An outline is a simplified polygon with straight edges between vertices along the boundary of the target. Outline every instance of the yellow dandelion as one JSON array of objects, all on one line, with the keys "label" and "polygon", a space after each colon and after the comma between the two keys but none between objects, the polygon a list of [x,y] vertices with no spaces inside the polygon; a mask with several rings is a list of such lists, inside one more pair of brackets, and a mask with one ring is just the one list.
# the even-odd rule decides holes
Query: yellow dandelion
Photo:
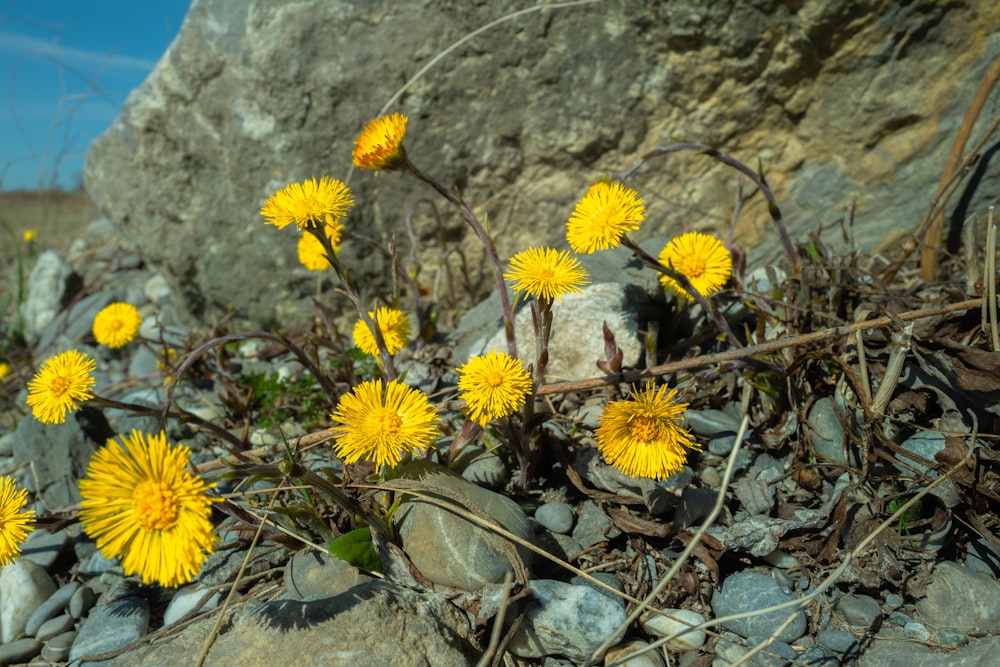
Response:
[{"label": "yellow dandelion", "polygon": [[[394,354],[401,349],[408,343],[411,332],[411,324],[407,315],[400,310],[393,308],[379,307],[376,312],[369,311],[369,316],[380,329],[389,354]],[[379,351],[371,331],[360,318],[354,326],[353,335],[355,345],[368,355],[376,356]]]},{"label": "yellow dandelion", "polygon": [[593,184],[577,205],[567,224],[567,239],[571,248],[578,253],[592,253],[598,250],[618,247],[625,232],[637,230],[645,215],[643,201],[634,190],[621,184],[605,180]]},{"label": "yellow dandelion", "polygon": [[0,362],[0,380],[1,380],[8,376],[11,372],[11,368],[9,364],[5,362]]},{"label": "yellow dandelion", "polygon": [[358,384],[351,392],[342,396],[331,418],[343,425],[333,427],[336,453],[347,465],[362,459],[373,461],[377,466],[394,466],[400,462],[403,454],[425,449],[431,445],[438,435],[437,416],[426,395],[395,380],[388,382],[383,396],[383,384],[381,379]]},{"label": "yellow dandelion", "polygon": [[324,176],[317,182],[313,177],[301,183],[293,183],[280,190],[267,200],[260,213],[266,219],[266,223],[275,225],[280,229],[294,222],[300,231],[312,226],[333,225],[346,215],[347,211],[354,203],[350,189],[342,181]]},{"label": "yellow dandelion", "polygon": [[[306,231],[299,238],[297,249],[299,262],[311,271],[321,271],[329,268],[330,264],[323,246],[313,233]],[[326,225],[324,229],[330,241],[335,255],[339,250],[343,225],[338,221],[331,225]]]},{"label": "yellow dandelion", "polygon": [[133,429],[129,437],[121,437],[120,442],[112,439],[91,458],[85,478],[78,483],[82,500],[79,516],[84,530],[105,557],[120,559],[126,575],[138,574],[144,582],[173,587],[192,581],[219,539],[212,532],[210,517],[212,503],[219,500],[206,494],[214,486],[188,470],[190,449],[183,445],[170,446],[164,432],[150,436]]},{"label": "yellow dandelion", "polygon": [[12,477],[4,476],[0,478],[0,568],[14,561],[21,554],[21,545],[34,528],[34,510],[24,510],[27,500],[27,489],[18,490]]},{"label": "yellow dandelion", "polygon": [[92,329],[94,337],[99,344],[114,348],[120,348],[133,340],[138,333],[142,320],[137,309],[129,303],[117,302],[109,305],[99,311],[94,320]]},{"label": "yellow dandelion", "polygon": [[531,375],[524,369],[520,361],[502,352],[494,351],[486,355],[472,357],[467,363],[458,369],[459,376],[458,385],[460,396],[469,407],[470,419],[484,426],[490,421],[513,413],[522,407],[532,387]]},{"label": "yellow dandelion", "polygon": [[[731,275],[732,261],[730,253],[718,239],[700,232],[688,232],[672,239],[664,248],[659,257],[661,263],[685,275],[699,293],[706,296],[716,292],[724,286]],[[661,275],[660,280],[662,284],[680,296],[690,300],[694,299],[675,280],[665,275]]]},{"label": "yellow dandelion", "polygon": [[36,230],[26,230],[23,234],[23,238],[24,242],[29,243],[33,241],[37,236]]},{"label": "yellow dandelion", "polygon": [[687,407],[686,403],[676,402],[677,392],[662,386],[658,389],[649,384],[643,391],[634,391],[632,400],[614,401],[605,407],[594,435],[600,452],[608,463],[629,476],[665,479],[680,470],[687,458],[687,449],[700,450],[700,446],[692,440],[690,433],[680,425],[680,417]]},{"label": "yellow dandelion", "polygon": [[576,258],[572,257],[568,251],[560,251],[550,248],[530,248],[517,253],[509,259],[510,269],[504,276],[507,280],[513,281],[518,292],[529,294],[539,300],[551,302],[569,293],[581,293],[581,286],[588,283],[586,272]]},{"label": "yellow dandelion", "polygon": [[93,398],[92,388],[97,381],[90,374],[95,368],[96,364],[95,360],[76,350],[70,350],[47,359],[28,385],[27,403],[32,409],[35,418],[44,423],[58,424],[65,421],[66,413],[79,409],[79,403]]},{"label": "yellow dandelion", "polygon": [[352,156],[354,165],[359,168],[377,170],[390,170],[400,167],[406,157],[402,144],[405,135],[408,118],[404,115],[396,113],[386,116],[382,116],[371,121],[363,130],[355,141]]}]

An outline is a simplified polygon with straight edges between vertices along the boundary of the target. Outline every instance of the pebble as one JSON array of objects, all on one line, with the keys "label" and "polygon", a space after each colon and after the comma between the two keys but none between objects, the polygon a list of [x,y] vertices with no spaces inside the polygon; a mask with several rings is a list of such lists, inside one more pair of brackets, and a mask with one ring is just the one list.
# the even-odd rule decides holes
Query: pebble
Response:
[{"label": "pebble", "polygon": [[799,559],[789,553],[777,549],[764,556],[764,560],[774,567],[784,570],[793,568],[800,565]]},{"label": "pebble", "polygon": [[42,649],[42,643],[35,639],[26,637],[13,641],[0,643],[0,664],[4,665],[8,665],[26,662],[39,654]]},{"label": "pebble", "polygon": [[705,630],[693,630],[689,628],[705,623],[705,618],[700,614],[690,609],[663,608],[662,611],[672,617],[654,614],[642,622],[641,626],[644,632],[658,638],[673,636],[666,644],[671,650],[682,652],[697,650],[703,646],[707,638]]},{"label": "pebble", "polygon": [[620,535],[621,531],[613,525],[611,521],[599,506],[593,501],[587,500],[581,507],[575,528],[573,530],[572,536],[580,543],[583,548],[588,548],[594,545],[614,538]]},{"label": "pebble", "polygon": [[887,593],[884,597],[885,606],[891,610],[895,610],[899,608],[903,605],[904,601],[903,597],[895,593]]},{"label": "pebble", "polygon": [[1000,584],[991,576],[973,571],[952,561],[944,561],[937,564],[932,571],[930,583],[926,586],[925,597],[916,603],[921,617],[933,626],[942,627],[952,627],[967,632],[981,632],[992,633],[1000,630]]},{"label": "pebble", "polygon": [[860,646],[856,638],[850,632],[843,630],[827,630],[819,633],[816,638],[818,643],[824,647],[838,653],[848,655],[860,652]]},{"label": "pebble", "polygon": [[97,597],[93,589],[88,585],[84,585],[76,590],[72,596],[69,603],[69,613],[76,619],[80,619],[92,608],[96,601]]},{"label": "pebble", "polygon": [[857,594],[848,594],[842,596],[837,602],[837,608],[851,626],[867,628],[872,626],[881,615],[881,611],[878,602],[870,596]]},{"label": "pebble", "polygon": [[714,467],[707,467],[702,470],[700,475],[702,483],[708,488],[716,488],[722,484],[722,474]]},{"label": "pebble", "polygon": [[[790,660],[795,660],[799,655],[792,646],[785,642],[779,641],[771,641],[762,652],[756,654],[753,659],[753,664],[763,667],[787,667]],[[769,636],[753,636],[747,639],[747,643],[750,647],[769,642]]]},{"label": "pebble", "polygon": [[40,656],[42,659],[51,662],[65,662],[68,660],[70,651],[73,643],[77,635],[77,631],[69,631],[55,637],[46,642],[42,649]]},{"label": "pebble", "polygon": [[532,595],[522,623],[508,645],[508,650],[519,657],[540,658],[549,655],[562,655],[580,664],[607,641],[615,643],[621,640],[625,632],[624,622],[627,617],[623,601],[611,599],[609,593],[599,592],[590,586],[574,585],[554,580],[541,579],[530,582]]},{"label": "pebble", "polygon": [[45,642],[73,628],[75,621],[69,614],[62,614],[48,620],[42,624],[35,634],[36,639],[40,641]]},{"label": "pebble", "polygon": [[[604,664],[608,665],[613,663],[622,667],[666,667],[666,663],[661,656],[658,649],[648,650],[649,644],[639,640],[629,640],[608,649],[604,658]],[[647,652],[629,657],[644,650]]]},{"label": "pebble", "polygon": [[73,643],[69,656],[70,661],[121,649],[146,634],[148,630],[150,610],[148,603],[144,598],[131,595],[113,601],[94,610],[80,630]]},{"label": "pebble", "polygon": [[[946,437],[943,433],[934,431],[919,431],[899,444],[901,449],[917,455],[933,464],[936,462],[935,455],[943,451],[946,445]],[[900,459],[919,472],[926,473],[931,469],[925,465],[905,456],[900,456]],[[894,463],[897,470],[904,474],[913,474],[910,470]]]},{"label": "pebble", "polygon": [[969,638],[967,634],[960,629],[952,627],[946,627],[940,629],[937,634],[936,639],[937,643],[946,646],[966,646],[969,642]]},{"label": "pebble", "polygon": [[543,527],[554,533],[567,534],[572,530],[575,518],[575,513],[571,507],[565,503],[561,502],[547,502],[538,507],[534,514],[535,520]]},{"label": "pebble", "polygon": [[928,641],[930,638],[930,633],[924,624],[915,621],[911,621],[903,626],[902,633],[904,637],[921,641]]},{"label": "pebble", "polygon": [[[724,581],[721,588],[716,591],[712,603],[716,617],[747,613],[775,605],[792,601],[797,599],[792,593],[778,584],[774,578],[763,572],[750,570],[745,570],[729,576]],[[788,642],[796,640],[806,632],[806,618],[802,612],[790,608],[737,619],[723,623],[724,627],[744,637],[757,636],[771,636],[791,613],[795,616],[791,622],[776,635],[779,640]]]},{"label": "pebble", "polygon": [[71,541],[66,531],[60,531],[53,533],[40,529],[36,529],[31,532],[22,547],[21,557],[31,560],[42,567],[48,570],[54,565],[59,556]]},{"label": "pebble", "polygon": [[463,478],[475,484],[491,489],[496,489],[504,485],[508,476],[508,472],[504,463],[495,455],[481,455],[471,462],[462,473]]},{"label": "pebble", "polygon": [[899,611],[894,611],[889,614],[888,623],[900,627],[902,627],[913,620],[909,615]]},{"label": "pebble", "polygon": [[832,397],[823,397],[814,402],[809,411],[808,418],[809,425],[808,432],[810,441],[817,456],[841,465],[848,465],[849,461],[846,449],[846,436]]},{"label": "pebble", "polygon": [[803,651],[797,658],[797,663],[811,667],[839,667],[841,664],[841,659],[837,654],[821,646],[811,646]]},{"label": "pebble", "polygon": [[207,597],[206,601],[200,606],[199,611],[205,611],[217,607],[222,598],[222,593],[218,591],[210,593],[210,589],[200,584],[196,583],[178,589],[164,612],[163,625],[168,626],[178,621],[196,608],[200,601]]},{"label": "pebble", "polygon": [[687,426],[699,436],[709,438],[724,433],[735,435],[739,431],[740,419],[723,411],[714,409],[706,409],[704,410],[689,410],[684,415]]},{"label": "pebble", "polygon": [[6,644],[12,641],[24,630],[28,620],[37,609],[56,592],[56,587],[44,568],[27,559],[19,559],[0,569],[0,643]]},{"label": "pebble", "polygon": [[337,595],[359,584],[373,579],[342,559],[319,551],[303,549],[297,552],[289,561],[285,568],[284,576],[285,590],[283,597],[287,599],[296,599],[303,600],[312,596],[323,595]]},{"label": "pebble", "polygon": [[59,589],[40,605],[28,619],[24,628],[25,634],[29,636],[35,636],[39,629],[44,623],[64,610],[68,605],[70,600],[80,586],[79,582],[74,581],[66,584]]}]

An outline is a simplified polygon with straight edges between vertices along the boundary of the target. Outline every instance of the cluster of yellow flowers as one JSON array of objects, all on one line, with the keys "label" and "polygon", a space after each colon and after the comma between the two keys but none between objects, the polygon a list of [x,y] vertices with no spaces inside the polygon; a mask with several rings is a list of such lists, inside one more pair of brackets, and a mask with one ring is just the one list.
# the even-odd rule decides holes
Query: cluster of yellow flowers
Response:
[{"label": "cluster of yellow flowers", "polygon": [[[93,456],[81,485],[81,526],[108,558],[120,558],[126,574],[137,574],[145,581],[173,587],[191,580],[217,544],[209,517],[215,498],[208,493],[214,486],[188,470],[189,448],[168,443],[164,434],[133,433],[109,442]],[[394,379],[361,382],[341,398],[333,414],[335,452],[346,464],[368,459],[381,468],[395,466],[406,456],[434,446],[439,434],[439,418],[427,395]],[[679,421],[687,405],[677,401],[677,391],[649,385],[626,400],[610,402],[605,408],[594,438],[606,461],[630,475],[660,479],[677,472],[686,460],[686,450],[699,448]],[[298,257],[309,270],[324,270],[336,262],[347,213],[355,203],[350,189],[340,180],[325,177],[290,184],[269,197],[260,212],[267,222],[281,229],[294,223],[300,233]],[[535,381],[518,358],[495,351],[469,359],[459,370],[458,390],[470,421],[484,427],[521,410],[533,399]],[[567,221],[567,241],[575,253],[589,253],[621,245],[645,218],[644,202],[632,188],[604,179],[591,186]],[[93,397],[95,360],[74,349],[48,358],[29,383],[27,402],[38,421],[57,424]],[[588,278],[579,261],[568,252],[544,247],[526,249],[510,257],[504,277],[520,295],[534,298],[544,311],[565,294],[580,293]],[[662,265],[683,275],[698,294],[709,295],[727,283],[732,267],[729,253],[717,239],[691,231],[668,242],[659,258]],[[399,113],[374,119],[354,142],[353,165],[376,171],[408,170],[419,176],[402,147],[408,119]],[[412,331],[408,316],[397,308],[379,307],[355,324],[354,343],[367,354],[394,354],[407,345]],[[34,522],[34,511],[25,510],[26,490],[17,490],[12,478],[0,477],[0,567],[16,557]],[[136,339],[142,320],[134,305],[115,302],[97,313],[92,330],[97,343],[117,349]],[[659,280],[683,299],[692,297],[667,271]]]}]

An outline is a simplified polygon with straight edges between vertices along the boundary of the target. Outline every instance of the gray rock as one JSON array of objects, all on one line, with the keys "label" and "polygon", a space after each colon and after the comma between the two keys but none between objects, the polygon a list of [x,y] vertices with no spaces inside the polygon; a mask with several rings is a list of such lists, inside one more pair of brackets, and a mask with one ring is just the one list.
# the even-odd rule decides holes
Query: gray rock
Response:
[{"label": "gray rock", "polygon": [[35,636],[41,626],[47,621],[63,611],[68,605],[70,600],[80,586],[79,582],[73,581],[64,585],[55,592],[36,609],[28,619],[23,630],[29,636]]},{"label": "gray rock", "polygon": [[712,409],[688,410],[683,416],[687,425],[697,436],[709,438],[721,435],[734,435],[739,431],[740,419],[720,410]]},{"label": "gray rock", "polygon": [[670,616],[664,616],[657,614],[651,615],[641,623],[643,631],[658,638],[674,637],[665,644],[671,649],[682,652],[696,650],[702,647],[708,637],[704,630],[694,630],[690,629],[705,622],[705,618],[697,612],[687,609],[665,608],[661,610]]},{"label": "gray rock", "polygon": [[148,630],[150,609],[147,600],[137,596],[126,596],[113,601],[94,610],[83,625],[73,643],[69,657],[70,661],[84,659],[88,656],[101,654],[123,648],[146,634]]},{"label": "gray rock", "polygon": [[80,501],[78,482],[84,475],[92,454],[114,434],[99,410],[85,405],[80,410],[68,416],[63,424],[43,424],[29,414],[21,419],[15,432],[14,455],[18,462],[24,464],[31,462],[33,473],[38,481],[38,492],[47,507],[55,509],[66,508]]},{"label": "gray rock", "polygon": [[[499,538],[494,534],[451,511],[417,498],[408,498],[402,503],[395,516],[403,549],[420,572],[434,583],[472,591],[490,583],[500,583],[512,567]],[[418,479],[427,485],[425,492],[432,489],[453,495],[474,506],[512,533],[530,542],[532,531],[528,518],[516,503],[506,497],[475,485],[443,468],[426,462],[414,462],[399,467],[401,477]],[[519,546],[516,551],[530,568],[531,552]],[[437,496],[454,504],[448,497]]]},{"label": "gray rock", "polygon": [[77,631],[68,631],[48,640],[42,648],[40,655],[41,658],[49,662],[64,662],[68,661],[70,651],[77,634]]},{"label": "gray rock", "polygon": [[29,535],[22,547],[21,557],[26,558],[47,569],[51,568],[55,561],[70,542],[70,537],[64,529],[53,534],[43,529],[35,529]]},{"label": "gray rock", "polygon": [[503,486],[508,476],[508,471],[503,461],[493,453],[485,453],[474,458],[462,472],[462,477],[472,483],[492,489],[496,489]]},{"label": "gray rock", "polygon": [[993,577],[972,571],[965,567],[950,561],[944,561],[937,564],[932,573],[932,578],[926,589],[925,597],[917,602],[917,608],[924,620],[937,627],[951,627],[970,632],[995,632],[1000,629],[1000,584]]},{"label": "gray rock", "polygon": [[939,630],[936,636],[936,642],[944,646],[966,646],[969,642],[969,637],[967,633],[958,628],[946,627]]},{"label": "gray rock", "polygon": [[996,663],[996,656],[1000,649],[1000,636],[990,635],[957,650],[937,651],[916,642],[876,638],[859,659],[859,667],[993,667]]},{"label": "gray rock", "polygon": [[96,601],[97,597],[93,589],[87,585],[78,588],[72,596],[69,603],[69,613],[76,619],[80,619],[92,608]]},{"label": "gray rock", "polygon": [[360,570],[341,559],[322,552],[303,549],[296,553],[289,561],[285,570],[285,598],[302,600],[314,596],[329,596],[338,595],[359,584],[371,581],[372,577],[362,574]]},{"label": "gray rock", "polygon": [[822,397],[814,402],[810,409],[808,416],[809,427],[808,431],[813,450],[817,456],[841,465],[850,465],[847,449],[847,439],[834,400],[830,397]]},{"label": "gray rock", "polygon": [[[605,664],[617,663],[626,667],[665,667],[666,663],[656,649],[648,650],[649,644],[639,640],[627,640],[608,649],[605,655]],[[645,650],[646,652],[639,655],[633,655]]]},{"label": "gray rock", "polygon": [[49,619],[39,627],[35,635],[36,639],[40,641],[45,642],[72,629],[74,625],[75,621],[71,615],[65,613]]},{"label": "gray rock", "polygon": [[[237,620],[213,642],[206,658],[206,667],[261,664],[263,655],[267,665],[295,667],[305,664],[330,665],[389,665],[407,667],[475,665],[481,652],[465,614],[442,596],[409,590],[381,581],[367,581],[338,596],[315,598],[306,601],[280,600],[265,602],[252,610],[237,610]],[[203,644],[214,619],[206,619],[160,641],[119,656],[110,664],[115,667],[151,667],[155,665],[189,664]]]},{"label": "gray rock", "polygon": [[7,665],[26,663],[34,657],[38,655],[42,648],[42,643],[33,638],[26,637],[12,641],[0,643],[0,664]]},{"label": "gray rock", "polygon": [[838,655],[834,652],[821,646],[816,645],[809,647],[800,654],[797,659],[798,662],[809,667],[840,667],[841,661]]},{"label": "gray rock", "polygon": [[562,655],[578,663],[586,659],[606,641],[617,642],[624,636],[625,628],[623,624],[627,617],[624,605],[620,600],[612,600],[608,594],[587,586],[577,586],[553,580],[542,579],[531,581],[532,596],[523,621],[508,646],[508,650],[520,657],[537,658],[549,655]]},{"label": "gray rock", "polygon": [[[936,462],[935,455],[943,451],[946,445],[946,437],[943,433],[934,431],[920,431],[904,440],[900,445],[900,449],[914,454],[932,463]],[[926,465],[902,454],[900,458],[913,468],[922,473],[927,473],[931,469]],[[904,474],[913,474],[909,470],[895,463],[897,470]]]},{"label": "gray rock", "polygon": [[881,615],[881,611],[878,602],[870,596],[858,594],[847,594],[840,597],[836,604],[837,608],[851,626],[867,628],[872,626]]},{"label": "gray rock", "polygon": [[0,643],[6,644],[12,641],[25,630],[26,624],[36,610],[55,593],[56,588],[51,578],[42,567],[27,559],[19,559],[0,569]]},{"label": "gray rock", "polygon": [[567,534],[572,530],[575,518],[575,513],[571,507],[565,503],[561,502],[549,502],[543,504],[536,509],[534,517],[538,523],[548,530],[556,533]]},{"label": "gray rock", "polygon": [[829,630],[820,632],[817,636],[817,642],[821,645],[833,651],[843,654],[854,654],[860,652],[860,646],[858,641],[851,632],[841,630]]},{"label": "gray rock", "polygon": [[[728,576],[712,598],[713,609],[716,617],[749,613],[771,606],[795,600],[796,598],[791,592],[782,588],[772,577],[762,572],[746,570]],[[753,615],[724,623],[724,627],[744,637],[756,636],[769,637],[792,613],[796,617],[777,636],[781,641],[791,642],[802,636],[806,630],[806,618],[802,612],[789,608],[768,613]]]},{"label": "gray rock", "polygon": [[213,591],[198,583],[194,583],[183,587],[177,590],[163,614],[163,625],[168,626],[180,620],[193,610],[206,611],[213,609],[219,605],[222,599],[222,594],[219,590]]},{"label": "gray rock", "polygon": [[911,621],[903,626],[902,631],[902,635],[907,638],[919,641],[929,641],[931,636],[930,632],[924,624],[916,621]]},{"label": "gray rock", "polygon": [[903,597],[895,593],[887,593],[884,597],[884,601],[887,608],[891,610],[896,610],[904,604],[904,600]]},{"label": "gray rock", "polygon": [[571,536],[578,541],[583,547],[587,548],[604,541],[612,539],[621,534],[620,530],[614,526],[608,517],[594,501],[588,500],[581,505],[576,525]]},{"label": "gray rock", "polygon": [[780,641],[769,641],[769,638],[764,636],[753,636],[747,639],[747,644],[752,647],[763,643],[767,643],[766,648],[761,652],[755,655],[752,660],[752,664],[761,667],[787,667],[791,664],[790,661],[796,659],[798,655],[797,651],[788,643]]},{"label": "gray rock", "polygon": [[39,254],[25,284],[26,289],[20,310],[25,338],[32,343],[37,343],[44,330],[55,318],[58,312],[69,303],[82,287],[82,279],[59,253],[53,250],[45,250]]}]

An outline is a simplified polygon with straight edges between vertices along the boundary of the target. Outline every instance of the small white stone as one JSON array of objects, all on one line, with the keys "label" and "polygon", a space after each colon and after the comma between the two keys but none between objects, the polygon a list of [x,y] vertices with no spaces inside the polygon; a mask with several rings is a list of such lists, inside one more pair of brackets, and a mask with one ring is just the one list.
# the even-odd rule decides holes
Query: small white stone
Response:
[{"label": "small white stone", "polygon": [[[208,589],[200,584],[191,584],[178,590],[164,612],[164,626],[170,625],[178,621],[194,608],[197,603],[208,593]],[[207,600],[201,608],[202,612],[217,607],[221,599],[221,595],[218,591],[209,596]]]},{"label": "small white stone", "polygon": [[[649,634],[659,637],[668,637],[682,632],[687,628],[704,623],[705,619],[700,613],[685,609],[666,608],[661,610],[673,618],[657,614],[653,615],[641,623],[643,630]],[[706,642],[706,633],[702,630],[695,630],[683,633],[667,642],[669,648],[676,651],[691,651],[699,648]]]},{"label": "small white stone", "polygon": [[[666,664],[660,653],[660,649],[654,649],[633,657],[627,657],[649,647],[648,643],[637,640],[630,640],[609,648],[604,657],[604,664],[608,665],[613,663],[625,667],[666,667]],[[624,662],[617,662],[624,659]]]}]

